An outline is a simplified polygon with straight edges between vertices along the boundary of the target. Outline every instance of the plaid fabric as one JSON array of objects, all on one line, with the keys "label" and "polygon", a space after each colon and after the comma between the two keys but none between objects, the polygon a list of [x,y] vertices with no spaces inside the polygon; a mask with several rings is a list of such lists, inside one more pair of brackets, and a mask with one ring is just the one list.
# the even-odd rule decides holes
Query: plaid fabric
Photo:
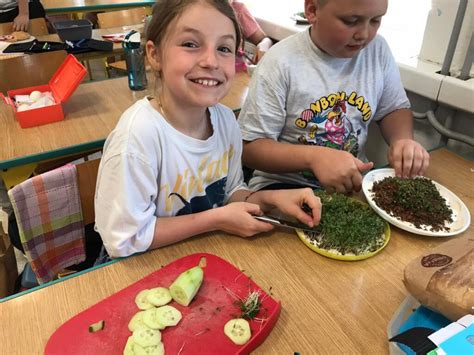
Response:
[{"label": "plaid fabric", "polygon": [[27,258],[40,284],[53,280],[59,271],[67,267],[85,261],[84,227],[75,165],[69,164],[62,167],[31,178],[11,189],[8,193],[17,219],[21,241]]}]

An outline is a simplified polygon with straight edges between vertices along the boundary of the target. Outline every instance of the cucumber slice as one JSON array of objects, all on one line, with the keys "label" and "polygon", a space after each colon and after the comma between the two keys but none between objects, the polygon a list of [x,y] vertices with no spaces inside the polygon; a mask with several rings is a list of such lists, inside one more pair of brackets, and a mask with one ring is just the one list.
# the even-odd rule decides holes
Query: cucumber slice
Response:
[{"label": "cucumber slice", "polygon": [[177,325],[182,318],[182,315],[180,311],[174,307],[167,305],[163,306],[156,309],[156,315],[158,322],[160,322],[165,327]]},{"label": "cucumber slice", "polygon": [[161,340],[161,334],[159,330],[157,330],[146,328],[138,328],[133,332],[132,336],[135,343],[143,347],[153,346],[159,344]]},{"label": "cucumber slice", "polygon": [[144,313],[147,311],[139,311],[132,317],[128,324],[128,329],[132,332],[139,328],[147,328],[147,326],[144,322],[143,319]]},{"label": "cucumber slice", "polygon": [[140,345],[136,344],[134,346],[134,354],[137,355],[162,355],[165,353],[164,350],[164,345],[161,341],[159,344],[151,346],[145,347],[141,347]]},{"label": "cucumber slice", "polygon": [[148,291],[146,298],[147,301],[153,305],[158,307],[161,306],[168,304],[172,299],[172,298],[168,289],[163,287],[156,287],[158,288],[153,288]]},{"label": "cucumber slice", "polygon": [[225,335],[229,337],[231,341],[238,345],[242,345],[246,343],[251,337],[251,332],[250,327],[248,321],[242,318],[234,319],[227,322],[224,327],[224,331]]},{"label": "cucumber slice", "polygon": [[160,330],[166,328],[164,327],[166,326],[161,323],[159,315],[158,310],[157,308],[153,308],[142,312],[144,313],[143,314],[142,320],[146,327],[148,327],[152,329],[156,329]]},{"label": "cucumber slice", "polygon": [[178,303],[184,306],[188,306],[198,291],[202,283],[203,279],[203,271],[200,266],[196,266],[185,271],[179,275],[176,279],[171,285],[169,289],[171,295],[174,300]]},{"label": "cucumber slice", "polygon": [[129,336],[123,352],[123,355],[135,355],[135,351],[134,350],[135,346],[135,342],[133,340],[133,336]]},{"label": "cucumber slice", "polygon": [[138,308],[142,310],[150,309],[150,308],[154,307],[152,304],[147,301],[147,297],[149,290],[147,289],[145,289],[141,291],[136,295],[135,302]]},{"label": "cucumber slice", "polygon": [[97,322],[90,325],[88,329],[90,331],[88,332],[94,333],[103,329],[104,329],[105,325],[105,321],[103,320],[101,320]]}]

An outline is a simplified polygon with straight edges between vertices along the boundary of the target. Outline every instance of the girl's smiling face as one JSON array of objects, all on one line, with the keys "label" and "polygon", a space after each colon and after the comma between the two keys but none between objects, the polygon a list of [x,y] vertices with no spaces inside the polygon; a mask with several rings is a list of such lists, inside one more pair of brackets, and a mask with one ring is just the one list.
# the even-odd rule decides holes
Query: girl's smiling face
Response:
[{"label": "girl's smiling face", "polygon": [[169,25],[162,43],[159,47],[155,47],[152,41],[147,42],[147,50],[150,62],[153,68],[160,72],[162,87],[161,99],[168,104],[170,109],[185,105],[189,108],[205,108],[217,104],[229,91],[235,72],[235,59],[236,37],[235,28],[231,20],[220,12],[205,2],[199,2],[185,9],[183,13]]}]

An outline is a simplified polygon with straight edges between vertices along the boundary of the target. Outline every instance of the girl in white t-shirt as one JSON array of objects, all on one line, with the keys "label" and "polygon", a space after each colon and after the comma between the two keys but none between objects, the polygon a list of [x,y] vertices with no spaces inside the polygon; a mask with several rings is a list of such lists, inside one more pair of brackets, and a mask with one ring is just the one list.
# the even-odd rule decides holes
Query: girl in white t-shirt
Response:
[{"label": "girl in white t-shirt", "polygon": [[[204,232],[219,230],[245,237],[272,230],[272,225],[252,218],[276,207],[311,227],[319,223],[321,208],[320,201],[309,188],[302,189],[250,192],[243,180],[241,164],[242,141],[233,111],[218,103],[229,91],[235,72],[235,53],[240,42],[240,32],[233,10],[227,0],[161,0],[156,3],[147,34],[146,52],[148,61],[159,78],[161,86],[155,97],[139,100],[123,114],[117,126],[107,139],[99,171],[95,200],[96,226],[111,257],[125,256],[173,243]],[[312,216],[302,210],[304,203],[312,209]]]}]

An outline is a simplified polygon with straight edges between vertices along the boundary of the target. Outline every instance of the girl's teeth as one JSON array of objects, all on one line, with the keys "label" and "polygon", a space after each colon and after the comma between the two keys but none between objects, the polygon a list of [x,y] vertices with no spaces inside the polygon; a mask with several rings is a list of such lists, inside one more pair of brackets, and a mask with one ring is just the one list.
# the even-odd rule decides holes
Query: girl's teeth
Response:
[{"label": "girl's teeth", "polygon": [[215,86],[219,83],[217,81],[213,80],[203,80],[200,79],[196,80],[196,82],[202,85],[207,86]]}]

